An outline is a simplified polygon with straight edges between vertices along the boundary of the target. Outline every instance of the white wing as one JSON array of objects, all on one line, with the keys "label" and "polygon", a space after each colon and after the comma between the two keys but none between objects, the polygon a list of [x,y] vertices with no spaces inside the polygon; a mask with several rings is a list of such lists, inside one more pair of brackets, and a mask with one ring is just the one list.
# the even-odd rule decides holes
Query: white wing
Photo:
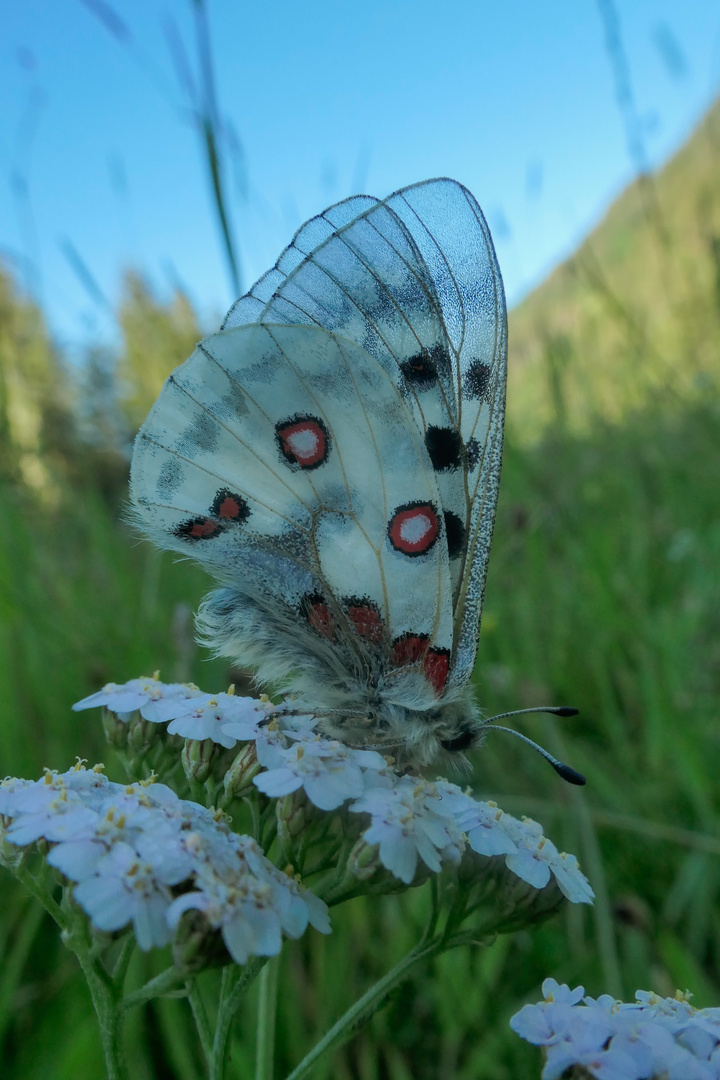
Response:
[{"label": "white wing", "polygon": [[440,178],[405,188],[382,202],[362,196],[339,203],[304,225],[275,265],[229,312],[225,327],[247,322],[316,324],[360,344],[378,360],[408,402],[434,466],[443,509],[453,588],[454,628],[449,687],[464,684],[472,673],[499,483],[505,396],[507,335],[503,287],[488,227],[474,197],[457,182]]}]

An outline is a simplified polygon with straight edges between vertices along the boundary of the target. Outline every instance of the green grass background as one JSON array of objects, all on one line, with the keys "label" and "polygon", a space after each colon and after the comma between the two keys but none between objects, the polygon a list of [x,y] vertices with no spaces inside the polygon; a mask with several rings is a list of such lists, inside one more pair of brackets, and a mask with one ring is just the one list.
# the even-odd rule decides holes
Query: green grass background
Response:
[{"label": "green grass background", "polygon": [[[316,1079],[361,1080],[514,1080],[539,1075],[539,1054],[509,1032],[508,1019],[524,1002],[537,1000],[545,976],[628,998],[640,987],[666,994],[690,987],[698,1005],[720,1005],[720,835],[718,830],[720,745],[720,404],[720,109],[716,109],[664,173],[630,188],[575,257],[511,315],[509,415],[502,485],[476,676],[478,697],[489,712],[543,703],[574,704],[582,710],[578,719],[526,718],[517,725],[588,776],[583,791],[565,785],[536,755],[499,733],[474,755],[474,791],[513,813],[535,816],[559,847],[577,854],[598,896],[593,910],[571,907],[538,929],[443,956],[409,979],[368,1027],[316,1069]],[[160,304],[142,278],[129,274],[119,316],[125,338],[118,355],[91,350],[81,371],[69,367],[50,341],[39,310],[20,296],[7,272],[0,277],[0,692],[3,773],[36,777],[44,766],[65,769],[80,755],[123,777],[103,739],[99,715],[71,713],[70,704],[101,685],[161,669],[162,677],[192,679],[207,689],[223,689],[232,675],[221,662],[209,662],[193,643],[190,613],[210,583],[201,570],[140,545],[122,519],[130,439],[167,373],[188,354],[200,331],[184,296]],[[4,873],[0,909],[0,1058],[4,1080],[99,1079],[105,1074],[91,1007],[81,974],[50,923]],[[327,940],[312,932],[282,953],[276,1076],[285,1075],[335,1019],[419,938],[428,900],[421,888],[401,896],[356,901],[333,913],[335,931]],[[133,1078],[202,1077],[184,1002],[164,999],[132,1014],[127,1037]],[[251,994],[235,1025],[231,1077],[252,1076],[256,1001]],[[136,956],[130,978],[136,982],[163,968],[167,956]],[[209,995],[216,975],[203,976]]]}]

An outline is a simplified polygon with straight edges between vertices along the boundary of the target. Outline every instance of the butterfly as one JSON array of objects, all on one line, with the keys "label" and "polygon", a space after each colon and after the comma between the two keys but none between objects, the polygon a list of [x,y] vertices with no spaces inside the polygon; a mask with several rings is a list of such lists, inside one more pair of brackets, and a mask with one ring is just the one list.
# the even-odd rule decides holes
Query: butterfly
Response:
[{"label": "butterfly", "polygon": [[171,374],[134,442],[130,493],[136,521],[155,544],[197,559],[221,584],[204,599],[197,616],[198,637],[218,654],[255,671],[257,679],[296,696],[317,717],[320,730],[351,745],[390,749],[403,763],[425,765],[444,752],[463,751],[481,740],[484,725],[471,686],[500,476],[506,384],[507,324],[503,285],[488,226],[473,195],[453,179],[433,179],[404,188],[383,200],[360,195],[337,203],[303,225],[273,267],[231,309],[219,332],[202,340],[191,357]]}]

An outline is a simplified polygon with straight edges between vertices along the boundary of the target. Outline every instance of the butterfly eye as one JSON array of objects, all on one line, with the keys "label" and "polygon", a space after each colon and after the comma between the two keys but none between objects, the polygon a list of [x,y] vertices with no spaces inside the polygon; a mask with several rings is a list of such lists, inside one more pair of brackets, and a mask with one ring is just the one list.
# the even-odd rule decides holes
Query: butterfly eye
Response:
[{"label": "butterfly eye", "polygon": [[460,752],[470,748],[474,741],[474,735],[472,731],[468,729],[463,731],[453,739],[449,740],[441,741],[440,745],[445,750],[449,752]]}]

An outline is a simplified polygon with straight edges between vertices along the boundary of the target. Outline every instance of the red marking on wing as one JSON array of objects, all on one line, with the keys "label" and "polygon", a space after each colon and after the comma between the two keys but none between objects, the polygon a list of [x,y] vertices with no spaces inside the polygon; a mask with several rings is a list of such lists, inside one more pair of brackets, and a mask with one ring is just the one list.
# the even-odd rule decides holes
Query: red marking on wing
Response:
[{"label": "red marking on wing", "polygon": [[308,611],[307,616],[309,625],[318,632],[330,640],[334,639],[334,621],[328,605],[320,601],[315,601],[308,606]]},{"label": "red marking on wing", "polygon": [[433,687],[437,695],[441,694],[447,681],[449,670],[449,654],[446,650],[430,648],[425,654],[423,665],[426,677]]},{"label": "red marking on wing", "polygon": [[388,535],[394,549],[411,556],[419,555],[429,550],[437,540],[439,529],[438,517],[433,507],[426,503],[418,503],[402,507],[396,510],[388,525]]},{"label": "red marking on wing", "polygon": [[327,454],[327,439],[324,427],[319,420],[308,418],[278,428],[277,433],[284,456],[290,461],[306,468],[312,467],[323,462]]},{"label": "red marking on wing", "polygon": [[418,662],[427,650],[429,642],[427,636],[404,635],[403,637],[397,639],[393,644],[394,661],[399,666],[409,666]]},{"label": "red marking on wing", "polygon": [[243,509],[239,502],[233,496],[227,495],[218,505],[217,513],[218,517],[228,520],[236,520],[242,516]]},{"label": "red marking on wing", "polygon": [[383,624],[379,613],[373,605],[368,603],[360,603],[356,604],[349,604],[347,609],[348,615],[360,637],[377,644],[382,641],[383,633]]},{"label": "red marking on wing", "polygon": [[393,653],[395,663],[399,666],[411,666],[422,661],[424,674],[433,687],[437,695],[441,694],[446,684],[449,671],[449,654],[448,650],[429,647],[429,639],[423,635],[406,635],[393,642]]},{"label": "red marking on wing", "polygon": [[222,527],[216,522],[209,518],[198,518],[186,522],[176,528],[176,535],[188,540],[204,540],[214,538],[222,531]]}]

